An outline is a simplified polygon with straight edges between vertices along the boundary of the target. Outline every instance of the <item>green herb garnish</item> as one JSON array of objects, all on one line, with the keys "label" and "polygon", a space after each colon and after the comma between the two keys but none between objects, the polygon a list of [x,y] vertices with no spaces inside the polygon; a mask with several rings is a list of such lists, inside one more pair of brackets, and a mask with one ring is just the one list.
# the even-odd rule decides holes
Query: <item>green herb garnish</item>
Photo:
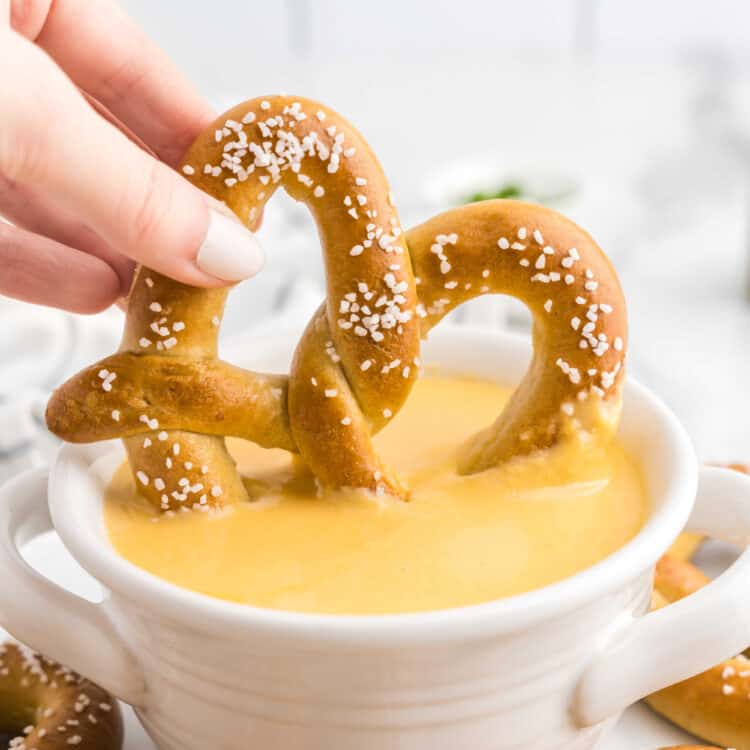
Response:
[{"label": "green herb garnish", "polygon": [[519,183],[510,182],[501,186],[495,191],[478,191],[469,196],[465,199],[465,203],[470,203],[494,199],[520,198],[525,194]]}]

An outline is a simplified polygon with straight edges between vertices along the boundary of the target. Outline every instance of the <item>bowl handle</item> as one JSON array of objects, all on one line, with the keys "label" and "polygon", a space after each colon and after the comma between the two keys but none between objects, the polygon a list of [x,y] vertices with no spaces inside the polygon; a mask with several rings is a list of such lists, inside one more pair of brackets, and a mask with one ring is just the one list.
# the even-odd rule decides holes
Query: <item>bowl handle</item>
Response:
[{"label": "bowl handle", "polygon": [[37,469],[20,475],[6,483],[0,494],[0,624],[24,643],[92,680],[121,699],[135,706],[141,706],[145,692],[145,685],[135,658],[125,645],[107,612],[107,601],[96,604],[77,596],[53,583],[33,569],[20,554],[20,548],[29,541],[53,529],[47,503],[47,471]]},{"label": "bowl handle", "polygon": [[[590,726],[619,713],[631,704],[651,693],[707,670],[724,660],[739,653],[750,644],[750,598],[747,594],[750,577],[750,549],[745,549],[733,565],[709,584],[693,594],[666,607],[629,621],[624,628],[619,629],[585,670],[578,685],[573,704],[573,714],[579,726]],[[750,542],[750,478],[738,472],[726,469],[708,467],[701,469],[696,503],[687,525],[688,529],[745,546]]]}]

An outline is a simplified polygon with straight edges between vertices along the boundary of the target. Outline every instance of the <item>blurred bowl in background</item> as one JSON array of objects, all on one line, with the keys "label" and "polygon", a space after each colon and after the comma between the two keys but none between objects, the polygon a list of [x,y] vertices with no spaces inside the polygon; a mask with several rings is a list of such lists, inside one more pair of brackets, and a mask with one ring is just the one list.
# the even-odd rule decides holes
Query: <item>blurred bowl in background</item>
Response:
[{"label": "blurred bowl in background", "polygon": [[424,200],[435,210],[493,198],[508,198],[524,200],[549,206],[564,212],[568,206],[578,199],[584,183],[581,176],[566,170],[521,164],[510,164],[499,153],[474,156],[446,163],[429,175],[424,186]]},{"label": "blurred bowl in background", "polygon": [[[495,151],[450,161],[434,169],[425,180],[420,196],[424,214],[428,216],[453,207],[480,200],[503,198],[523,200],[544,205],[559,211],[587,229],[610,257],[615,258],[630,245],[628,238],[639,223],[642,208],[633,191],[629,190],[630,180],[607,178],[571,155],[562,159],[555,154],[539,155],[524,160]],[[454,312],[455,322],[525,331],[530,329],[531,318],[526,308],[505,295],[482,296]]]},{"label": "blurred bowl in background", "polygon": [[610,257],[616,258],[626,245],[625,238],[631,235],[643,213],[642,202],[637,199],[633,174],[622,174],[612,165],[587,163],[580,154],[536,153],[532,156],[521,158],[495,150],[447,162],[435,168],[425,180],[421,194],[428,215],[479,199],[504,197],[530,201],[558,210],[589,231]]}]

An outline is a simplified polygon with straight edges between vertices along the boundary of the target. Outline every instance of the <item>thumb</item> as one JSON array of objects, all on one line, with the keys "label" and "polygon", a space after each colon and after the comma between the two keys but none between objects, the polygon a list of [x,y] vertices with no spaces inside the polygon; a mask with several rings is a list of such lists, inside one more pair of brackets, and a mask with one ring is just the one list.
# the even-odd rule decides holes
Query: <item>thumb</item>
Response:
[{"label": "thumb", "polygon": [[[0,68],[10,63],[16,75],[7,77],[12,89],[0,105],[6,138],[0,139],[0,171],[21,183],[31,183],[51,194],[101,236],[109,245],[128,257],[174,279],[195,286],[216,286],[254,276],[263,265],[263,254],[257,239],[227,210],[184,180],[181,176],[136,146],[114,127],[93,112],[70,81],[42,51],[12,32],[0,58]],[[13,154],[2,154],[3,144],[10,144]]]}]

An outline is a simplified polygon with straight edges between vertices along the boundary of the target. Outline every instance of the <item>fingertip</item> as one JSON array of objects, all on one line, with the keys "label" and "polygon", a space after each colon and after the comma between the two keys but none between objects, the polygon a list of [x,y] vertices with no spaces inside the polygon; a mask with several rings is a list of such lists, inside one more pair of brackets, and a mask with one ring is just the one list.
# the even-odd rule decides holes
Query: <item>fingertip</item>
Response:
[{"label": "fingertip", "polygon": [[54,306],[63,308],[75,313],[85,315],[92,315],[102,312],[112,306],[123,295],[120,277],[114,269],[103,261],[99,261],[95,267],[87,269],[86,278],[79,284],[72,288],[69,298],[65,300],[59,300]]},{"label": "fingertip", "polygon": [[30,40],[35,40],[43,28],[49,14],[53,0],[40,0],[37,2],[24,2],[20,0],[11,0],[10,5],[10,26],[17,32]]},{"label": "fingertip", "polygon": [[225,287],[256,275],[264,266],[265,254],[256,235],[246,227],[226,205],[206,195],[179,177],[181,184],[172,197],[172,208],[162,215],[185,217],[173,223],[170,218],[158,230],[165,232],[166,241],[159,243],[143,240],[140,247],[159,247],[159,252],[143,253],[139,260],[147,266],[180,282],[193,286],[207,288]]},{"label": "fingertip", "polygon": [[226,283],[236,282],[251,278],[259,273],[265,262],[265,254],[257,236],[246,228],[233,216],[229,216],[212,208],[209,212],[209,220],[206,233],[196,256],[196,265],[202,273]]},{"label": "fingertip", "polygon": [[14,226],[0,223],[0,293],[26,302],[48,306],[82,314],[92,314],[100,312],[112,305],[121,295],[121,280],[114,268],[101,259],[41,236],[25,231]]},{"label": "fingertip", "polygon": [[138,177],[134,177],[116,218],[117,225],[109,228],[110,242],[123,253],[150,268],[179,282],[198,287],[222,287],[255,274],[261,268],[263,255],[255,238],[225,206],[220,205],[163,164],[147,157]]},{"label": "fingertip", "polygon": [[[58,136],[67,143],[86,141],[86,155],[76,152],[61,155],[50,168],[48,186],[60,192],[64,208],[75,215],[86,215],[88,226],[115,252],[185,284],[201,287],[221,287],[254,276],[263,268],[264,254],[256,237],[232,214],[224,214],[212,204],[210,198],[170,168],[139,149],[112,126],[99,118],[86,119],[87,138]],[[82,166],[75,175],[59,166],[66,161]],[[99,155],[94,166],[88,153],[93,150]]]}]

